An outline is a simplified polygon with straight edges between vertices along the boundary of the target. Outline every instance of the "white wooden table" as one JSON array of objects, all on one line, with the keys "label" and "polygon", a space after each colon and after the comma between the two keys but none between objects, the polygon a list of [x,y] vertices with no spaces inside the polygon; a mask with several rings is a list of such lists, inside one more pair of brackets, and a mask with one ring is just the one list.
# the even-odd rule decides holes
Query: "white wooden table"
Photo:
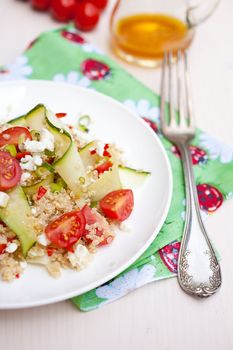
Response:
[{"label": "white wooden table", "polygon": [[[130,349],[139,350],[143,349],[174,350],[220,349],[233,350],[233,229],[233,201],[231,200],[207,221],[207,227],[222,256],[223,284],[221,291],[215,296],[207,300],[195,300],[184,294],[179,288],[175,279],[153,283],[136,291],[116,302],[89,313],[81,313],[68,301],[38,308],[15,311],[0,311],[0,348],[5,350],[18,349],[30,350],[52,349],[84,350],[97,349],[126,350]],[[233,146],[233,4],[232,0],[224,0],[211,19],[199,28],[190,52],[193,90],[195,103],[196,118],[199,126],[224,140]],[[30,41],[42,31],[59,27],[47,14],[39,14],[32,11],[26,3],[14,0],[0,0],[0,64],[12,61]],[[108,47],[107,28],[112,2],[105,13],[97,30],[87,35],[88,38],[112,55]],[[160,72],[133,67],[119,62],[133,75],[158,92]]]}]

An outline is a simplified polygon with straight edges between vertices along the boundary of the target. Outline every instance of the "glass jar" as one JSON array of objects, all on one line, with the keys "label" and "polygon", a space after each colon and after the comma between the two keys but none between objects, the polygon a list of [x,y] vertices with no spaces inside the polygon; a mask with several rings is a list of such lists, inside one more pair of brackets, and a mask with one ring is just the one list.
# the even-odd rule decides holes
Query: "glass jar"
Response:
[{"label": "glass jar", "polygon": [[120,57],[128,62],[147,67],[154,67],[158,65],[165,51],[182,49],[186,49],[190,44],[194,35],[194,28],[200,23],[210,16],[218,4],[220,0],[202,0],[201,4],[197,5],[188,3],[186,0],[117,0],[115,7],[112,13],[110,22],[111,34],[111,44],[114,51]]}]

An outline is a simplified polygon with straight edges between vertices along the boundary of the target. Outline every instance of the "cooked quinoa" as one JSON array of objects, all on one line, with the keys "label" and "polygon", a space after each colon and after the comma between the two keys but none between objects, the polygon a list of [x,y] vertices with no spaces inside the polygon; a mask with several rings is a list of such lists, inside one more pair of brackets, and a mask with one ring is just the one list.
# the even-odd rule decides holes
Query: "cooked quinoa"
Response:
[{"label": "cooked quinoa", "polygon": [[[79,271],[87,266],[93,258],[93,255],[99,246],[103,244],[110,244],[114,237],[114,231],[110,221],[101,216],[101,225],[97,222],[85,225],[86,234],[77,241],[73,246],[71,251],[54,245],[45,235],[45,227],[50,223],[59,218],[63,214],[81,210],[86,205],[90,207],[92,204],[91,199],[95,195],[95,191],[89,190],[90,184],[94,183],[99,179],[99,174],[93,165],[89,165],[86,169],[86,176],[85,181],[80,178],[80,186],[82,195],[77,196],[65,185],[58,190],[52,190],[49,184],[44,186],[45,193],[39,198],[38,195],[40,189],[33,194],[25,192],[27,196],[27,200],[30,206],[32,216],[31,221],[31,226],[36,234],[36,241],[27,253],[26,257],[23,256],[21,244],[15,233],[1,221],[0,226],[0,275],[3,281],[10,281],[20,277],[20,276],[27,267],[27,264],[38,264],[45,267],[50,275],[55,278],[61,277],[62,269],[71,269]],[[35,163],[33,170],[28,170],[25,165],[27,158],[24,158],[20,162],[23,171],[20,185],[25,189],[31,186],[38,181],[45,179],[48,174],[46,173],[38,175],[37,171],[40,166]],[[70,132],[78,150],[88,144],[84,134],[72,127],[69,127]],[[111,156],[117,163],[122,165],[122,153],[114,144],[108,145],[107,153],[111,152]],[[102,156],[97,148],[91,150],[99,165],[103,165],[107,158]],[[47,154],[40,154],[39,162],[50,163],[53,156],[53,152],[47,152]],[[96,207],[91,209],[93,214],[99,216],[101,213],[97,203]],[[0,133],[8,129],[12,125],[2,125],[0,128]],[[28,151],[21,143],[18,147],[20,152]],[[38,142],[38,134],[36,134],[34,141]],[[57,181],[58,175],[53,178]],[[31,155],[27,159],[31,160]]]}]

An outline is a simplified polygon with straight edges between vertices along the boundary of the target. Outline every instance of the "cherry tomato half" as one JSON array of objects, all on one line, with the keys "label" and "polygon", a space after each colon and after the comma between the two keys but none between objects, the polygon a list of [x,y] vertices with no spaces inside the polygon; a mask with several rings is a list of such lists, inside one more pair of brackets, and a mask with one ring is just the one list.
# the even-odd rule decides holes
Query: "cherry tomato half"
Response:
[{"label": "cherry tomato half", "polygon": [[41,11],[45,11],[49,9],[51,1],[52,0],[30,0],[31,3],[34,8]]},{"label": "cherry tomato half", "polygon": [[97,24],[99,20],[100,14],[100,12],[98,8],[92,3],[88,1],[79,1],[81,2],[77,2],[75,9],[74,23],[77,28],[84,31],[89,31],[93,29]]},{"label": "cherry tomato half", "polygon": [[1,147],[8,144],[12,144],[16,146],[17,146],[21,137],[24,141],[27,139],[32,139],[32,137],[29,130],[28,129],[24,127],[16,126],[17,127],[12,127],[5,130],[1,133],[0,134],[0,147]]},{"label": "cherry tomato half", "polygon": [[47,225],[45,229],[45,233],[50,241],[56,246],[60,248],[64,248],[72,252],[72,246],[83,236],[85,228],[86,221],[84,216],[81,211],[71,211],[73,212],[66,213],[62,215],[52,222]]},{"label": "cherry tomato half", "polygon": [[54,18],[59,21],[64,22],[66,22],[74,18],[74,15],[76,0],[51,0],[51,12]]},{"label": "cherry tomato half", "polygon": [[[87,205],[86,205],[82,208],[82,212],[85,217],[86,221],[86,224],[91,225],[97,223],[98,223],[98,227],[96,230],[96,235],[100,237],[104,234],[104,231],[110,233],[110,227],[106,219],[100,214],[96,211],[91,208]],[[109,236],[99,243],[99,246],[110,244],[114,238],[113,236],[109,235]],[[91,243],[91,239],[86,238],[87,244]],[[90,232],[87,230],[85,230],[84,236],[88,234]]]},{"label": "cherry tomato half", "polygon": [[104,197],[100,202],[100,205],[101,209],[105,215],[107,217],[121,222],[127,219],[130,215],[133,209],[134,205],[134,198],[132,190],[128,189],[121,189],[123,190],[118,190],[111,192]]},{"label": "cherry tomato half", "polygon": [[21,169],[18,161],[7,152],[3,151],[0,151],[0,190],[3,191],[10,189],[14,187],[19,183],[21,176]]}]

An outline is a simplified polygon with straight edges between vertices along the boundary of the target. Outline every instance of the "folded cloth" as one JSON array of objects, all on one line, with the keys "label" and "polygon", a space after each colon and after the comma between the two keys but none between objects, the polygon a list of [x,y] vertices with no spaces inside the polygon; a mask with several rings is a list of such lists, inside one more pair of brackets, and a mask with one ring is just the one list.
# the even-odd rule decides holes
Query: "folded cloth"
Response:
[{"label": "folded cloth", "polygon": [[[20,79],[44,79],[65,82],[96,90],[117,99],[147,121],[162,142],[167,153],[172,167],[174,184],[172,201],[168,216],[161,230],[156,238],[140,258],[125,271],[107,283],[82,295],[72,298],[73,303],[80,309],[84,311],[91,310],[117,299],[131,291],[150,282],[175,276],[177,269],[177,260],[184,223],[185,209],[185,202],[184,183],[179,152],[160,132],[159,109],[159,97],[152,91],[143,85],[97,48],[89,43],[70,25],[57,30],[44,33],[34,40],[24,52],[13,64],[5,65],[0,71],[0,81]],[[233,194],[233,149],[217,140],[212,136],[198,129],[196,135],[190,147],[193,163],[198,192],[200,207],[204,218],[213,213]]]}]

